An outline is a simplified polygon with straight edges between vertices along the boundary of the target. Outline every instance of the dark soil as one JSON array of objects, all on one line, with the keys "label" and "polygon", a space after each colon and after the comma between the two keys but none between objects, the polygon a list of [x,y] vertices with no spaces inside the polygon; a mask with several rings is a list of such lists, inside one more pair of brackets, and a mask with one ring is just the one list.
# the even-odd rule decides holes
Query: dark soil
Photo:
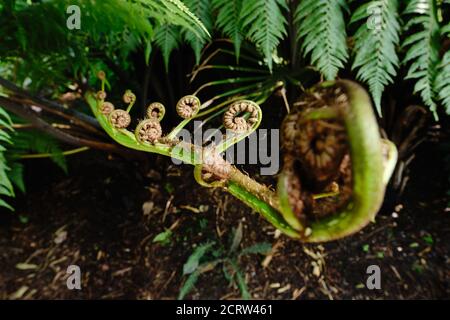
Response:
[{"label": "dark soil", "polygon": [[[357,234],[344,240],[318,245],[305,245],[276,233],[272,226],[237,200],[223,191],[202,188],[195,183],[190,166],[172,166],[170,160],[155,158],[149,169],[143,169],[139,164],[91,151],[69,159],[69,175],[64,175],[47,160],[37,160],[27,164],[27,194],[16,199],[16,213],[0,212],[0,299],[176,299],[185,280],[182,274],[183,265],[196,246],[209,241],[227,244],[233,229],[243,222],[242,248],[260,242],[269,242],[274,246],[270,255],[249,255],[241,258],[239,264],[251,294],[256,299],[450,299],[450,220],[447,193],[447,176],[444,172],[443,156],[437,144],[427,143],[421,147],[411,170],[413,174],[402,199],[397,200],[389,193],[387,203],[375,222]],[[240,290],[234,285],[229,285],[220,266],[201,275],[195,287],[187,297],[194,299],[240,299]],[[73,264],[79,265],[82,273],[82,289],[70,291],[66,288],[67,267]],[[374,264],[381,267],[381,290],[366,289],[367,267]],[[155,236],[169,228],[174,232],[168,243],[153,243]]]}]

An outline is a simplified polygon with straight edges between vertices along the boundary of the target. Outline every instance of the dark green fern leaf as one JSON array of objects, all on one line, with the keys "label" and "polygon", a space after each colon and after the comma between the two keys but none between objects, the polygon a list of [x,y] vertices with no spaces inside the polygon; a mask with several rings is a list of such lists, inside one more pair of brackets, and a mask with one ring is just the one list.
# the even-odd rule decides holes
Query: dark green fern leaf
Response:
[{"label": "dark green fern leaf", "polygon": [[[439,99],[445,107],[447,114],[450,114],[450,51],[447,51],[444,55],[441,63],[438,68],[439,73],[436,79],[435,90],[438,94]],[[443,35],[447,34],[449,40],[450,38],[450,23],[446,27],[442,28]]]},{"label": "dark green fern leaf", "polygon": [[169,69],[169,64],[170,56],[173,50],[179,48],[180,36],[180,31],[178,27],[171,25],[165,24],[167,25],[162,25],[155,29],[154,40],[155,44],[161,51],[163,56],[165,67],[167,73]]},{"label": "dark green fern leaf", "polygon": [[29,153],[50,154],[52,161],[62,169],[67,174],[67,164],[64,155],[61,149],[57,140],[50,136],[46,134],[40,132],[30,131],[18,131],[13,137],[13,145],[11,148],[10,152],[15,155],[18,156]]},{"label": "dark green fern leaf", "polygon": [[212,0],[213,8],[217,12],[217,16],[215,24],[218,29],[224,34],[232,40],[234,46],[236,58],[239,59],[241,43],[242,43],[244,36],[243,19],[242,21],[241,13],[243,4],[243,0]]},{"label": "dark green fern leaf", "polygon": [[403,43],[403,47],[408,49],[403,63],[410,64],[406,79],[417,79],[414,89],[415,93],[420,93],[425,104],[429,106],[431,110],[437,118],[434,86],[438,71],[440,43],[440,31],[437,17],[435,0],[410,0],[404,14],[410,18],[405,30],[411,30],[412,34],[405,39]]},{"label": "dark green fern leaf", "polygon": [[13,186],[10,179],[8,175],[10,173],[11,169],[7,162],[5,155],[6,151],[7,151],[6,146],[12,144],[12,138],[10,132],[13,131],[11,119],[4,109],[0,107],[0,171],[0,208],[3,207],[8,209],[14,211],[14,210],[6,201],[1,198],[1,196],[14,197],[15,195]]},{"label": "dark green fern leaf", "polygon": [[[196,15],[200,20],[208,31],[211,32],[212,28],[212,11],[211,0],[184,0],[185,3],[192,13]],[[206,37],[200,37],[192,31],[187,30],[184,35],[185,39],[191,46],[194,51],[197,65],[199,63],[200,59],[201,52],[208,40]]]},{"label": "dark green fern leaf", "polygon": [[295,12],[295,22],[297,26],[297,36],[302,42],[301,47],[305,56],[311,54],[311,63],[316,66],[326,79],[331,80],[336,78],[338,72],[344,65],[348,58],[348,53],[346,39],[346,32],[344,20],[343,10],[348,10],[346,3],[342,0],[301,0]]},{"label": "dark green fern leaf", "polygon": [[399,59],[395,49],[399,43],[399,37],[400,25],[398,21],[398,0],[372,0],[365,3],[358,8],[352,16],[351,23],[358,22],[362,22],[354,37],[355,43],[354,50],[355,56],[352,68],[358,70],[357,75],[358,79],[368,84],[373,97],[378,114],[381,116],[381,100],[383,91],[386,85],[392,83],[397,71],[399,64]]},{"label": "dark green fern leaf", "polygon": [[10,166],[10,170],[7,173],[8,178],[9,178],[13,185],[23,193],[25,193],[26,189],[25,187],[23,171],[24,167],[22,163],[15,161],[17,162],[13,162]]},{"label": "dark green fern leaf", "polygon": [[287,22],[283,15],[282,8],[287,9],[286,0],[246,0],[243,4],[242,15],[243,23],[243,27],[248,30],[246,35],[259,49],[264,55],[269,69],[272,70],[273,59],[272,56],[278,45],[287,32],[286,28]]}]

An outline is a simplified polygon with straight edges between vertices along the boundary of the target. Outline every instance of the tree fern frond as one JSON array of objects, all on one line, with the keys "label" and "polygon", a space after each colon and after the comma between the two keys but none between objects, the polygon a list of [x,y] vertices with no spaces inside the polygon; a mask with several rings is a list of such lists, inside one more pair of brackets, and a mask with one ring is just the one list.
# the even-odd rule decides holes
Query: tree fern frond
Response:
[{"label": "tree fern frond", "polygon": [[[168,2],[169,3],[175,6],[179,9],[181,13],[180,15],[185,15],[188,17],[187,21],[192,23],[192,22],[205,33],[207,37],[210,37],[210,34],[208,30],[196,15],[191,12],[188,7],[187,8],[181,0],[163,0],[162,3],[163,3],[167,6]],[[168,6],[169,10],[172,7]]]},{"label": "tree fern frond", "polygon": [[297,26],[297,35],[300,40],[303,40],[301,47],[305,56],[311,53],[311,61],[328,80],[334,79],[337,75],[339,69],[343,67],[348,58],[346,38],[346,32],[343,13],[343,9],[348,9],[344,0],[301,0],[295,12],[295,22]]},{"label": "tree fern frond", "polygon": [[[13,131],[11,126],[12,122],[11,119],[4,109],[0,107],[0,124],[3,128],[0,128],[0,176],[0,196],[15,197],[14,189],[8,174],[11,170],[7,163],[5,156],[5,150],[6,152],[5,144],[11,144],[11,136],[8,131]],[[8,209],[14,211],[14,209],[4,200],[0,198],[0,206]]]},{"label": "tree fern frond", "polygon": [[155,29],[154,40],[156,45],[161,51],[163,56],[165,67],[166,72],[168,72],[169,66],[169,61],[171,53],[173,50],[178,48],[180,35],[179,29],[178,27],[166,24],[160,26]]},{"label": "tree fern frond", "polygon": [[6,174],[14,186],[19,189],[24,194],[26,190],[24,180],[24,176],[23,172],[24,168],[23,164],[19,162],[13,162],[11,165],[10,171]]},{"label": "tree fern frond", "polygon": [[358,79],[368,84],[378,113],[381,117],[381,100],[384,87],[392,82],[396,74],[399,63],[399,59],[395,49],[399,43],[399,37],[400,25],[398,21],[398,0],[371,0],[360,6],[354,13],[351,19],[351,23],[363,20],[362,23],[356,32],[354,37],[355,43],[354,50],[355,56],[352,68],[358,70],[357,75]]},{"label": "tree fern frond", "polygon": [[288,9],[287,8],[286,0],[244,0],[242,11],[243,27],[248,29],[246,35],[252,42],[256,44],[259,49],[264,55],[269,69],[272,70],[272,54],[280,42],[280,41],[287,33],[286,27],[287,22],[282,12],[282,8]]},{"label": "tree fern frond", "polygon": [[437,18],[435,0],[411,0],[406,7],[404,14],[411,17],[405,28],[414,32],[403,41],[403,47],[408,49],[403,63],[410,63],[409,70],[406,79],[417,79],[414,89],[415,93],[420,93],[425,104],[429,106],[431,110],[437,118],[436,109],[434,86],[438,72],[440,40],[440,30]]},{"label": "tree fern frond", "polygon": [[[211,10],[212,8],[211,4],[211,0],[184,0],[187,6],[191,11],[194,14],[200,19],[207,30],[211,33],[212,27],[212,14]],[[203,37],[198,37],[193,31],[187,30],[184,35],[185,40],[189,43],[194,51],[196,59],[196,63],[198,64],[200,60],[201,51],[206,43],[208,41]]]},{"label": "tree fern frond", "polygon": [[132,0],[141,5],[142,8],[148,16],[163,24],[168,24],[177,25],[189,30],[196,34],[199,38],[211,36],[206,28],[196,15],[192,13],[186,5],[180,0]]},{"label": "tree fern frond", "polygon": [[58,166],[67,174],[67,164],[63,153],[57,140],[50,136],[46,134],[40,132],[32,131],[19,131],[12,137],[13,141],[13,144],[9,151],[12,154],[19,156],[31,152],[46,154],[51,154],[51,160]]},{"label": "tree fern frond", "polygon": [[[450,114],[450,50],[444,54],[441,64],[437,67],[439,72],[437,78],[436,76],[435,90],[438,94],[438,98],[443,104],[446,110],[446,114]],[[443,28],[444,33],[448,34],[448,38],[450,39],[450,24],[447,24],[448,31]]]},{"label": "tree fern frond", "polygon": [[243,4],[243,0],[212,0],[213,9],[217,12],[217,16],[215,24],[217,28],[232,40],[233,42],[235,53],[237,60],[239,60],[240,50],[241,44],[244,37],[244,32],[243,21],[241,15]]}]

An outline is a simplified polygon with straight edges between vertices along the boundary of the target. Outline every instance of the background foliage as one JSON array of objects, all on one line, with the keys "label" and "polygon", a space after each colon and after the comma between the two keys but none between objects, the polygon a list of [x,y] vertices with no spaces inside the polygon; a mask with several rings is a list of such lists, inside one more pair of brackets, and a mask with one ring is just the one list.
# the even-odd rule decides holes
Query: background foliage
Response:
[{"label": "background foliage", "polygon": [[[189,91],[185,75],[192,71],[190,81],[201,81],[196,93],[213,88],[221,88],[221,93],[212,99],[227,101],[236,96],[252,99],[262,104],[275,91],[281,90],[287,106],[294,100],[298,91],[321,79],[331,80],[340,77],[354,78],[367,85],[379,115],[389,112],[384,92],[400,82],[408,84],[406,94],[421,100],[438,119],[438,114],[450,114],[450,0],[183,0],[113,0],[107,1],[85,0],[4,0],[0,5],[0,76],[40,96],[57,99],[66,92],[81,94],[92,86],[98,69],[106,70],[111,86],[128,87],[136,92],[143,105],[156,98],[174,103],[176,97]],[[26,150],[51,153],[58,164],[62,165],[62,149],[54,142],[40,144],[34,141],[25,144],[26,134],[14,134],[7,114],[2,111],[0,170],[2,177],[1,195],[13,196],[12,180],[20,181],[20,164],[12,166],[18,146],[24,146]],[[80,5],[82,16],[82,30],[70,30],[66,28],[67,5]],[[62,102],[65,106],[85,111],[85,106]],[[206,79],[196,76],[207,69],[209,75]],[[218,107],[210,117],[219,115],[222,110]],[[22,144],[10,140],[21,138]]]}]

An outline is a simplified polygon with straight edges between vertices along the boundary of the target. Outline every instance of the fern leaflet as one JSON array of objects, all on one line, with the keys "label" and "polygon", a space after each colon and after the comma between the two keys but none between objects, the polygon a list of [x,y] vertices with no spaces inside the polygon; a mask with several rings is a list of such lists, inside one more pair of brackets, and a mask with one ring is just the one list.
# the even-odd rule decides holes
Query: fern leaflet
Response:
[{"label": "fern leaflet", "polygon": [[304,41],[301,46],[304,56],[311,54],[311,61],[328,80],[336,78],[339,69],[343,67],[348,58],[348,53],[346,39],[346,31],[343,13],[343,9],[348,10],[346,3],[342,0],[302,0],[298,6],[295,13],[295,22],[297,26],[297,35],[299,39]]},{"label": "fern leaflet", "polygon": [[[212,29],[212,21],[211,4],[211,0],[185,0],[186,5],[188,6],[192,13],[196,15],[202,22],[206,29],[210,32]],[[197,36],[193,31],[187,30],[184,35],[185,40],[189,43],[194,51],[197,65],[200,60],[201,51],[208,40],[206,38]]]},{"label": "fern leaflet", "polygon": [[272,54],[282,39],[287,33],[286,28],[287,22],[282,12],[281,8],[287,9],[286,0],[244,0],[242,11],[243,27],[247,29],[248,28],[246,35],[252,42],[256,44],[259,49],[264,55],[269,69],[272,70],[273,61]]},{"label": "fern leaflet", "polygon": [[397,73],[397,69],[399,65],[399,59],[395,49],[399,43],[399,37],[400,25],[398,21],[398,0],[372,0],[362,5],[354,12],[350,23],[361,21],[363,22],[354,36],[355,42],[354,50],[355,56],[352,68],[358,69],[357,76],[358,79],[368,84],[378,113],[381,117],[381,100],[383,91],[385,86],[393,82],[393,78]]},{"label": "fern leaflet", "polygon": [[[443,104],[446,110],[447,114],[450,114],[450,51],[447,51],[444,55],[441,63],[438,68],[439,72],[438,76],[436,77],[435,90],[438,94],[439,99]],[[449,40],[450,38],[450,23],[446,27],[442,28],[443,34],[447,33]]]},{"label": "fern leaflet", "polygon": [[156,45],[161,51],[163,56],[165,67],[166,72],[168,72],[169,66],[169,62],[170,56],[173,50],[179,48],[180,36],[179,28],[175,26],[165,24],[160,26],[155,29],[154,40]]},{"label": "fern leaflet", "polygon": [[243,0],[212,0],[213,9],[217,12],[217,18],[215,23],[216,27],[232,40],[234,46],[236,58],[239,60],[240,50],[241,44],[243,40],[244,36],[243,19],[242,21],[241,13],[243,4]]},{"label": "fern leaflet", "polygon": [[425,104],[428,105],[437,118],[434,87],[437,75],[437,68],[439,63],[440,31],[437,19],[435,0],[411,0],[403,14],[413,16],[406,26],[406,30],[419,29],[404,40],[403,47],[408,49],[403,62],[410,65],[406,79],[417,79],[414,89],[415,93],[420,93]]}]

